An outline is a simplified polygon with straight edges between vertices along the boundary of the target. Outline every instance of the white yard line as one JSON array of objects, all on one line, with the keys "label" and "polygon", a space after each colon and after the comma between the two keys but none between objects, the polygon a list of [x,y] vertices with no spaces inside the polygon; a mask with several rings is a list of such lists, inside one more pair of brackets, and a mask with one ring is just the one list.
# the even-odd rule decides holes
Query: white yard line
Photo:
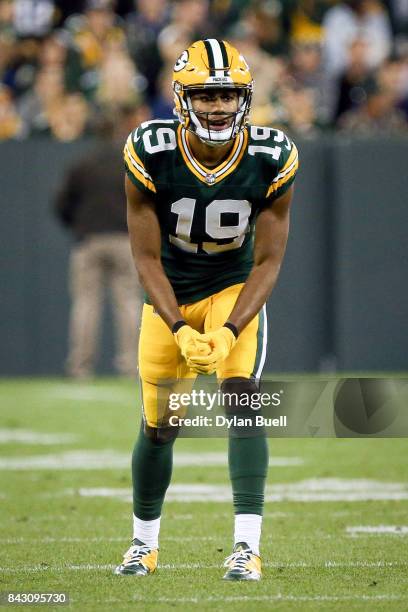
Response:
[{"label": "white yard line", "polygon": [[31,573],[42,572],[53,572],[76,571],[84,571],[103,570],[112,569],[116,566],[112,564],[102,565],[94,565],[90,564],[84,565],[76,565],[58,566],[48,565],[44,564],[44,565],[29,566],[11,567],[1,567],[0,572],[9,573],[22,573],[27,572]]},{"label": "white yard line", "polygon": [[[403,567],[408,567],[408,562],[384,562],[386,561],[368,562],[364,561],[358,562],[345,562],[327,561],[323,563],[312,563],[301,561],[297,562],[263,562],[263,567],[289,569],[293,568],[316,569],[329,569],[364,568],[369,569],[380,568]],[[167,564],[161,565],[159,562],[159,569],[167,569],[171,570],[186,569],[215,569],[221,567],[221,564],[210,564],[206,565],[197,563],[193,564]]]},{"label": "white yard line", "polygon": [[195,518],[193,514],[175,514],[171,516],[166,517],[166,521],[173,520],[177,521],[184,520],[188,521],[190,520],[194,520],[194,518]]},{"label": "white yard line", "polygon": [[[385,568],[408,567],[408,562],[387,562],[383,561],[373,562],[345,562],[327,561],[322,564],[303,562],[288,563],[270,562],[263,563],[263,567],[276,569],[280,568],[285,569],[334,569],[361,568],[371,569],[378,568]],[[0,567],[0,571],[6,573],[29,572],[42,572],[47,571],[51,572],[76,571],[103,571],[113,569],[116,564],[72,564],[64,566],[43,565],[12,567]],[[222,569],[222,563],[220,559],[220,563],[212,564],[192,563],[170,564],[159,564],[158,569],[168,571],[184,569]]]},{"label": "white yard line", "polygon": [[4,545],[23,544],[37,544],[60,543],[72,543],[87,542],[91,543],[114,542],[125,542],[125,537],[92,537],[88,538],[78,537],[51,537],[43,536],[45,537],[32,538],[20,537],[0,539],[0,544]]},{"label": "white yard line", "polygon": [[[84,542],[93,543],[116,542],[122,542],[124,546],[128,543],[125,535],[120,537],[93,537],[89,538],[79,537],[63,537],[59,538],[55,537],[49,537],[27,538],[23,537],[7,538],[0,539],[0,545],[16,545],[25,543],[30,544],[43,544],[66,543],[75,543]],[[220,541],[220,538],[216,536],[163,536],[161,539],[162,542],[188,542],[199,541],[203,542],[208,541]]]},{"label": "white yard line", "polygon": [[74,442],[81,437],[75,434],[63,433],[52,433],[38,432],[30,430],[6,428],[0,428],[0,444],[17,443],[21,444],[42,445],[49,445],[68,444]]},{"label": "white yard line", "polygon": [[[354,502],[376,500],[408,500],[408,485],[404,483],[392,483],[372,480],[354,479],[326,479],[311,479],[293,483],[278,484],[267,486],[265,497],[266,501],[283,502],[321,502],[344,501]],[[232,497],[230,486],[226,485],[185,483],[171,485],[166,496],[166,502],[230,502]],[[131,489],[95,487],[97,488],[80,488],[74,492],[84,497],[105,497],[127,502],[131,501]]]},{"label": "white yard line", "polygon": [[362,534],[367,535],[367,534],[378,535],[391,535],[404,536],[408,535],[408,526],[399,525],[378,525],[376,526],[361,526],[347,527],[346,532],[350,535],[354,536]]},{"label": "white yard line", "polygon": [[350,562],[334,561],[327,561],[324,563],[324,567],[329,568],[375,568],[398,567],[404,567],[408,566],[408,561],[383,561],[378,561],[373,562],[363,561]]},{"label": "white yard line", "polygon": [[[180,452],[180,453],[175,452],[174,457],[174,464],[176,467],[195,466],[228,466],[228,458],[226,453],[221,452],[199,453]],[[300,457],[287,457],[271,456],[269,459],[269,466],[274,467],[288,467],[304,465],[304,459]]]},{"label": "white yard line", "polygon": [[[321,601],[328,602],[353,601],[366,601],[370,602],[387,601],[407,601],[408,597],[390,595],[386,594],[371,595],[356,595],[334,596],[317,595],[315,596],[303,596],[276,594],[278,595],[253,595],[247,596],[243,595],[229,596],[190,597],[178,597],[180,598],[163,597],[147,598],[136,594],[133,598],[135,602],[150,604],[157,603],[191,603],[200,605],[204,602],[241,602],[243,601],[252,602],[256,601],[269,602],[291,601],[296,602],[317,602]],[[117,599],[113,600],[107,600],[112,603],[121,601]]]},{"label": "white yard line", "polygon": [[31,470],[29,471],[44,470],[87,470],[116,469],[129,468],[130,464],[130,454],[117,452],[112,450],[97,450],[93,451],[75,450],[60,453],[41,455],[35,455],[22,457],[4,458],[0,458],[0,470],[8,471]]},{"label": "white yard line", "polygon": [[84,382],[79,383],[62,384],[48,389],[43,392],[47,399],[51,399],[69,401],[73,404],[77,401],[84,401],[110,403],[116,407],[120,404],[125,403],[131,405],[135,402],[135,393],[122,389],[114,389],[110,386],[96,386],[90,382]]},{"label": "white yard line", "polygon": [[[10,458],[4,457],[0,458],[0,470],[11,471],[28,470],[32,471],[45,469],[50,470],[90,470],[113,469],[130,469],[131,451],[125,453],[107,449],[108,450],[76,450],[44,455],[23,456]],[[174,466],[179,467],[227,466],[227,455],[221,452],[205,453],[175,452],[174,457]],[[269,462],[270,467],[296,467],[304,464],[304,460],[300,457],[285,457],[271,456]],[[41,443],[58,444],[57,438],[53,438],[54,434],[37,434],[47,436],[43,439],[55,440]],[[15,437],[19,430],[11,430],[16,432]],[[29,432],[22,433],[28,436]],[[31,443],[35,443],[33,437]]]},{"label": "white yard line", "polygon": [[286,467],[299,466],[304,465],[305,461],[303,458],[297,457],[275,457],[271,456],[269,459],[269,466],[274,467]]}]

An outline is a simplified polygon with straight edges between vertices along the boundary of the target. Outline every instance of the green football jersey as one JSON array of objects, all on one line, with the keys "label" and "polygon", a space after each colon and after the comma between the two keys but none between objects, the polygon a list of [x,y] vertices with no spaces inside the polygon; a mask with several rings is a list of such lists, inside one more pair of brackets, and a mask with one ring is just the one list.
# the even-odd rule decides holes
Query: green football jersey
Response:
[{"label": "green football jersey", "polygon": [[127,174],[132,182],[154,200],[161,229],[161,252],[162,264],[180,305],[196,302],[234,284],[245,282],[253,266],[253,227],[259,211],[287,190],[294,180],[298,165],[297,147],[282,131],[268,127],[249,126],[237,136],[228,157],[216,168],[207,169],[191,153],[186,131],[177,120],[152,120],[142,124],[130,134],[125,145],[124,156]]}]

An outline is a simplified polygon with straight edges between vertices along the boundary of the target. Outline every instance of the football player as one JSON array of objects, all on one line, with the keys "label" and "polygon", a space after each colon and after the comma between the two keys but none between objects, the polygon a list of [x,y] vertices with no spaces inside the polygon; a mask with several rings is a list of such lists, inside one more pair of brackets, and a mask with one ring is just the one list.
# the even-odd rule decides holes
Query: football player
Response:
[{"label": "football player", "polygon": [[[276,282],[286,246],[289,226],[289,210],[298,160],[297,148],[281,130],[248,125],[253,85],[249,67],[240,52],[225,41],[209,39],[196,42],[181,54],[174,67],[173,84],[177,120],[156,120],[143,123],[129,135],[125,148],[128,223],[134,260],[146,297],[142,318],[139,359],[144,422],[132,456],[134,528],[133,542],[115,573],[145,576],[156,570],[161,510],[172,472],[172,451],[178,428],[169,426],[168,404],[159,401],[164,389],[169,393],[182,381],[193,381],[197,373],[216,374],[224,393],[235,393],[238,401],[227,409],[228,414],[240,415],[249,409],[240,407],[239,395],[256,391],[265,359],[267,335],[265,303]],[[268,454],[265,433],[240,435],[233,428],[229,440],[229,466],[235,514],[234,548],[226,563],[226,580],[259,580],[261,576],[259,549]]]}]

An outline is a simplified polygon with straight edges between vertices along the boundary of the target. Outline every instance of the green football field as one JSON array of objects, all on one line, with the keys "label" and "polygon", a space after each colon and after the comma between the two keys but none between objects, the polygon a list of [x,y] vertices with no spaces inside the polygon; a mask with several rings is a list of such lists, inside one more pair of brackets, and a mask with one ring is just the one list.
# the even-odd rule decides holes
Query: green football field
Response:
[{"label": "green football field", "polygon": [[[137,384],[108,378],[85,383],[41,379],[0,381],[0,503],[1,592],[69,593],[70,607],[80,610],[342,610],[408,610],[408,491],[406,439],[270,439],[270,464],[262,543],[264,577],[260,583],[226,583],[221,580],[223,558],[231,552],[233,519],[226,463],[226,439],[179,439],[176,445],[173,479],[163,513],[158,573],[146,578],[114,576],[112,571],[131,541],[131,510],[130,455],[139,426],[140,412]],[[47,609],[60,609],[48,604]]]}]

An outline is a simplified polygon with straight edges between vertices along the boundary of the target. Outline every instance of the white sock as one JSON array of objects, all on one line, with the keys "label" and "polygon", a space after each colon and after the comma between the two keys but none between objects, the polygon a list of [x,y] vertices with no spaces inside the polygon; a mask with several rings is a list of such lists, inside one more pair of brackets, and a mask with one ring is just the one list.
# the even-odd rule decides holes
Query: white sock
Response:
[{"label": "white sock", "polygon": [[235,517],[234,540],[234,545],[240,542],[244,542],[248,544],[252,550],[254,554],[259,556],[259,547],[261,532],[262,520],[262,516],[255,514],[236,514]]},{"label": "white sock", "polygon": [[153,520],[143,520],[133,515],[133,539],[137,538],[139,540],[148,546],[153,549],[158,549],[158,541],[160,526],[161,517]]}]

